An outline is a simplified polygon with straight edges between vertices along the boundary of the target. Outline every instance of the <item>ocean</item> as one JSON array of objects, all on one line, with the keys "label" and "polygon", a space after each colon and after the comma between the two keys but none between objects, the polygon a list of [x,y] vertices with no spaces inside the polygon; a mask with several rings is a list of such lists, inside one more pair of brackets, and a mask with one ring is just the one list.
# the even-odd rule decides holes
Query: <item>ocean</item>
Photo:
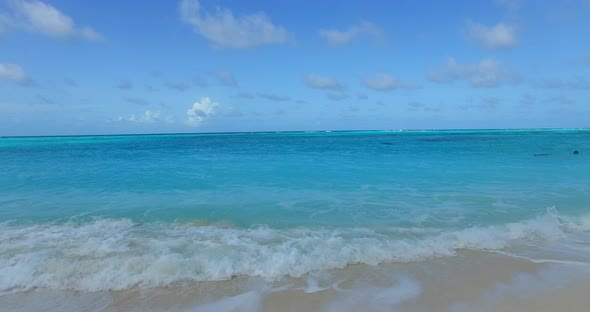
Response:
[{"label": "ocean", "polygon": [[[384,302],[390,308],[411,299],[416,303],[428,288],[428,279],[445,279],[440,275],[424,275],[445,263],[461,273],[465,263],[479,262],[483,268],[506,261],[515,267],[540,265],[557,272],[572,272],[568,277],[586,275],[590,260],[590,130],[478,130],[299,132],[46,137],[0,137],[0,303],[12,310],[41,310],[41,301],[21,300],[59,294],[64,297],[55,304],[56,311],[62,310],[85,294],[95,299],[83,301],[96,310],[148,310],[155,307],[138,304],[147,297],[183,298],[182,308],[175,299],[161,310],[188,309],[231,310],[272,310],[272,294],[295,290],[309,294],[355,290],[362,299],[346,305],[350,307],[378,293],[371,286],[392,291],[381,296],[397,300]],[[143,299],[122,309],[114,296],[121,293],[142,293]],[[326,299],[312,309],[332,310],[340,300]],[[392,277],[386,285],[376,283],[385,276]],[[510,275],[511,281],[523,271],[515,269]],[[359,276],[368,277],[360,287]]]}]

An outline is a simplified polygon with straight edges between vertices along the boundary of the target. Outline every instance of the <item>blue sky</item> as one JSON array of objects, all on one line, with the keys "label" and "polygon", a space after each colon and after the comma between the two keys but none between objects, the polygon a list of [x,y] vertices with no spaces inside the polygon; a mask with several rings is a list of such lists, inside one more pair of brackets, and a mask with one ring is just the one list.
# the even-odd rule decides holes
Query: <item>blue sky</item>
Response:
[{"label": "blue sky", "polygon": [[525,0],[455,1],[274,1],[200,0],[164,1],[80,1],[64,0],[48,1],[0,0],[0,135],[30,135],[299,130],[570,127],[590,127],[590,0],[539,1]]}]

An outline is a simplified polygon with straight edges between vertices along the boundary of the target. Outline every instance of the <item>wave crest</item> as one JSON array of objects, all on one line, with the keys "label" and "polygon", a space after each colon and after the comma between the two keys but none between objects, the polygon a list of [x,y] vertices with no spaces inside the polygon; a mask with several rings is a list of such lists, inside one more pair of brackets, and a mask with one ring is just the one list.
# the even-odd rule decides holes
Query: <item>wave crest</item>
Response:
[{"label": "wave crest", "polygon": [[461,249],[473,250],[500,251],[519,242],[539,242],[558,241],[573,233],[590,231],[590,215],[576,218],[561,216],[553,209],[545,215],[523,222],[487,227],[475,227],[457,230],[430,229],[425,231],[394,228],[377,230],[365,228],[333,229],[319,228],[276,229],[265,227],[258,227],[247,229],[227,228],[180,223],[151,223],[139,224],[127,219],[100,219],[87,223],[43,224],[23,226],[7,223],[0,224],[0,293],[7,293],[36,288],[69,289],[90,291],[127,289],[135,287],[159,287],[188,284],[199,281],[214,281],[227,280],[237,276],[258,276],[272,281],[287,276],[299,277],[315,271],[343,268],[351,264],[375,265],[386,262],[408,262],[455,255]]}]

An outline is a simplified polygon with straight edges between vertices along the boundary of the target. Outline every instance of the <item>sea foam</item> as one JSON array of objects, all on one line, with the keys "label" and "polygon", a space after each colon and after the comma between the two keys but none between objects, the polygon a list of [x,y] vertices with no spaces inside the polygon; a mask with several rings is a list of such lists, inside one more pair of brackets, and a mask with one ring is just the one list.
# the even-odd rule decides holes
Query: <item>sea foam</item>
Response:
[{"label": "sea foam", "polygon": [[240,228],[224,228],[183,223],[137,223],[127,219],[100,219],[84,223],[53,223],[26,225],[0,223],[0,293],[11,293],[37,288],[80,290],[89,291],[130,289],[134,287],[145,288],[184,285],[200,281],[217,281],[228,280],[237,276],[253,276],[272,281],[288,276],[299,277],[315,272],[346,267],[351,264],[376,265],[382,263],[418,261],[455,255],[458,250],[502,251],[522,243],[530,245],[561,241],[572,234],[590,231],[590,216],[574,217],[562,217],[552,209],[546,214],[524,222],[486,227],[473,227],[465,229],[431,229],[422,232],[417,229],[408,235],[408,229],[328,228],[309,228],[279,229],[266,227]]}]

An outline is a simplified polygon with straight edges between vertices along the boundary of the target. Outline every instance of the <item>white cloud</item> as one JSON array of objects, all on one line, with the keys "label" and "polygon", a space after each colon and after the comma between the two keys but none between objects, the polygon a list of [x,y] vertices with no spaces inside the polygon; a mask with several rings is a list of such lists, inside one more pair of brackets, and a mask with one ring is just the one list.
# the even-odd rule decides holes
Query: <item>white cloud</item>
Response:
[{"label": "white cloud", "polygon": [[410,111],[414,111],[425,110],[426,106],[424,103],[417,102],[413,101],[413,102],[408,103],[408,110]]},{"label": "white cloud", "polygon": [[35,1],[15,0],[10,2],[10,7],[12,10],[12,16],[6,15],[0,17],[0,30],[3,23],[5,28],[20,28],[29,31],[41,33],[50,37],[59,38],[68,38],[77,37],[95,41],[103,40],[102,35],[89,27],[80,27],[76,25],[72,18],[64,14],[54,7],[41,1]]},{"label": "white cloud", "polygon": [[331,94],[327,94],[327,98],[332,101],[341,101],[349,98],[350,97],[346,94],[342,93],[329,93]]},{"label": "white cloud", "polygon": [[562,105],[564,106],[571,105],[577,103],[573,99],[567,96],[563,95],[558,95],[560,96],[549,97],[551,98],[546,98],[545,101],[546,102],[554,104]]},{"label": "white cloud", "polygon": [[260,13],[238,16],[234,16],[231,10],[223,8],[216,8],[213,13],[203,10],[198,0],[181,0],[179,6],[180,16],[183,21],[193,26],[195,32],[199,33],[209,41],[214,47],[227,48],[248,48],[268,44],[278,44],[288,42],[290,35],[283,27],[273,24],[264,13]]},{"label": "white cloud", "polygon": [[224,86],[231,87],[237,87],[238,85],[237,79],[235,77],[230,71],[226,70],[221,70],[214,73],[214,74],[220,84]]},{"label": "white cloud", "polygon": [[469,103],[465,103],[457,106],[458,109],[463,110],[472,110],[487,111],[491,111],[497,108],[501,102],[499,98],[495,96],[486,96],[478,100],[477,102],[472,99],[469,100]]},{"label": "white cloud", "polygon": [[128,80],[123,80],[119,82],[114,86],[117,88],[123,90],[129,90],[133,89],[134,86],[132,82]]},{"label": "white cloud", "polygon": [[590,90],[590,81],[589,81],[582,77],[578,77],[571,80],[565,80],[559,79],[549,80],[538,83],[539,87],[547,89],[558,89],[581,90]]},{"label": "white cloud", "polygon": [[160,111],[152,111],[148,110],[137,116],[134,114],[127,116],[129,117],[119,116],[114,118],[106,121],[108,122],[127,123],[153,124],[160,123],[172,124],[175,122],[173,115],[167,115],[165,118]]},{"label": "white cloud", "polygon": [[199,102],[195,102],[186,112],[187,118],[185,124],[192,127],[197,127],[201,125],[205,121],[213,117],[217,112],[219,105],[217,102],[213,102],[207,97],[203,97]]},{"label": "white cloud", "polygon": [[247,92],[243,92],[237,95],[238,98],[247,99],[255,99],[256,97],[256,95],[252,93]]},{"label": "white cloud", "polygon": [[29,78],[24,70],[19,65],[13,64],[0,64],[0,80],[5,80],[15,82],[19,84],[27,84],[31,82],[30,78]]},{"label": "white cloud", "polygon": [[174,117],[169,115],[164,119],[164,122],[168,124],[172,124],[175,123]]},{"label": "white cloud", "polygon": [[139,119],[140,122],[152,123],[160,120],[160,115],[161,113],[159,111],[155,112],[153,112],[149,110],[148,110],[144,112],[144,113]]},{"label": "white cloud", "polygon": [[128,117],[119,116],[110,120],[116,122],[126,122],[143,123],[147,123],[149,124],[163,121],[167,123],[173,123],[174,121],[173,116],[168,116],[162,120],[162,115],[160,111],[153,111],[147,110],[142,114],[137,116],[133,114]]},{"label": "white cloud", "polygon": [[339,91],[344,89],[344,87],[341,83],[334,79],[330,77],[311,74],[307,74],[304,79],[306,84],[311,88],[322,89],[335,90]]},{"label": "white cloud", "polygon": [[419,88],[417,85],[399,80],[389,74],[379,73],[372,77],[363,77],[361,78],[365,86],[368,88],[379,91],[389,91],[400,88],[403,89],[411,90]]},{"label": "white cloud", "polygon": [[191,88],[189,84],[183,82],[167,81],[166,83],[165,81],[165,86],[171,89],[175,90],[179,92],[184,92]]},{"label": "white cloud", "polygon": [[361,22],[361,23],[351,26],[346,30],[324,29],[319,32],[320,37],[321,37],[328,41],[328,43],[334,46],[340,46],[345,45],[349,43],[355,39],[365,36],[371,37],[375,42],[383,41],[384,33],[382,29],[375,25],[371,23],[367,22]]},{"label": "white cloud", "polygon": [[495,96],[487,96],[481,99],[482,105],[479,107],[486,108],[496,108],[500,103],[501,102],[499,98]]},{"label": "white cloud", "polygon": [[499,23],[493,26],[488,26],[481,24],[472,22],[468,22],[467,27],[467,31],[470,37],[477,42],[487,48],[494,49],[509,48],[515,46],[518,42],[516,34],[516,30],[514,26],[507,25],[503,23]]},{"label": "white cloud", "polygon": [[258,97],[274,102],[286,102],[291,100],[292,99],[288,96],[274,94],[266,93],[258,93]]},{"label": "white cloud", "polygon": [[428,79],[434,82],[445,83],[460,80],[468,81],[473,87],[498,87],[502,85],[515,83],[519,80],[517,74],[508,70],[500,63],[492,59],[485,59],[476,64],[466,65],[458,64],[452,57],[443,68],[429,72]]},{"label": "white cloud", "polygon": [[362,80],[366,87],[374,90],[385,91],[396,89],[398,87],[398,83],[396,79],[390,75],[381,73],[379,73],[373,78],[367,77],[363,77]]},{"label": "white cloud", "polygon": [[0,12],[0,34],[1,34],[6,31],[9,26],[11,26],[12,22],[11,18],[7,15]]},{"label": "white cloud", "polygon": [[35,113],[46,112],[69,111],[80,111],[92,109],[96,106],[88,105],[74,105],[54,104],[50,104],[46,103],[42,104],[36,103],[6,103],[0,102],[0,111],[15,112],[26,112]]}]

